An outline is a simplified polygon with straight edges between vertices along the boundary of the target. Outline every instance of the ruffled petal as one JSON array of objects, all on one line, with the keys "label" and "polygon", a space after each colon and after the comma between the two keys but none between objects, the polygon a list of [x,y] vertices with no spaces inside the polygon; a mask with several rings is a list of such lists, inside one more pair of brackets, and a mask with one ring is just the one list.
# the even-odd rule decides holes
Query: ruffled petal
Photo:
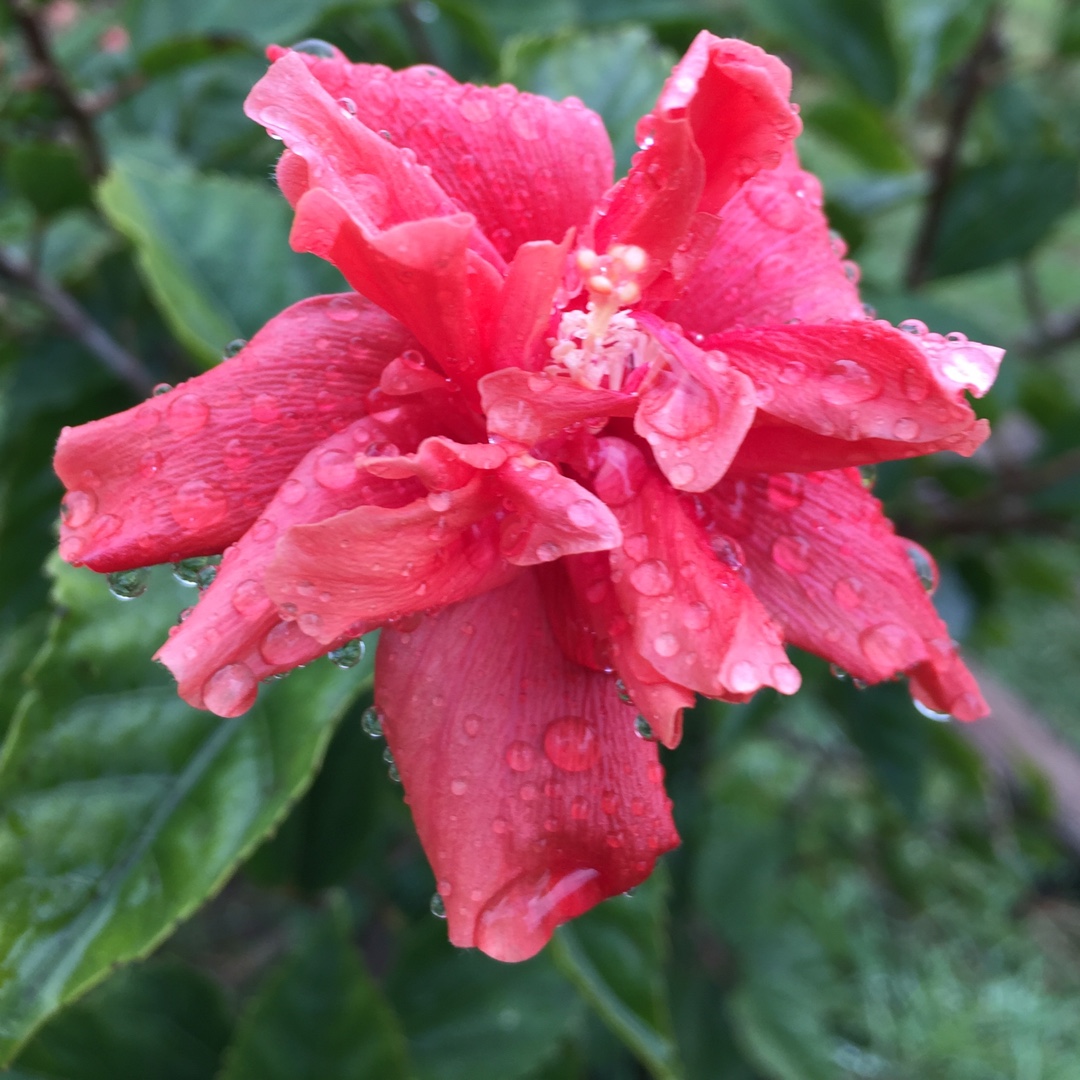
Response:
[{"label": "ruffled petal", "polygon": [[405,324],[442,367],[446,374],[461,381],[465,390],[490,367],[488,360],[490,328],[498,310],[501,279],[495,268],[468,247],[474,219],[464,214],[400,224],[381,232],[373,232],[352,219],[344,207],[325,191],[314,187],[300,199],[290,240],[296,250],[311,252],[335,264],[352,286]]},{"label": "ruffled petal", "polygon": [[498,486],[491,481],[491,472],[506,456],[492,446],[459,446],[441,438],[427,440],[416,454],[358,462],[378,475],[392,480],[414,476],[425,485],[436,484],[425,496],[399,508],[361,506],[318,523],[291,526],[281,539],[265,578],[267,592],[285,617],[296,620],[303,631],[320,642],[330,643],[350,633],[355,625],[382,623],[461,600],[501,584],[516,572],[500,552],[499,524],[493,515],[500,505]]},{"label": "ruffled petal", "polygon": [[[596,250],[605,250],[615,242],[638,245],[650,255],[649,276],[656,277],[686,240],[699,247],[701,231],[709,241],[715,216],[748,178],[762,169],[774,168],[802,127],[789,105],[790,72],[782,62],[744,41],[717,38],[703,30],[665,84],[653,112],[640,120],[638,131],[643,150],[634,157],[629,175],[615,187],[602,205],[604,214],[595,219]],[[685,260],[677,276],[686,277],[692,269],[692,260]]]},{"label": "ruffled petal", "polygon": [[851,269],[841,260],[845,250],[841,240],[831,237],[824,213],[821,183],[812,175],[801,170],[793,150],[776,169],[761,171],[744,185],[727,204],[710,251],[686,283],[680,297],[658,308],[665,318],[679,323],[687,333],[711,334],[739,328],[792,322],[821,323],[834,319],[849,321],[863,319],[863,311]]},{"label": "ruffled petal", "polygon": [[503,588],[428,617],[411,632],[383,631],[376,664],[376,703],[384,715],[384,728],[447,913],[450,940],[505,961],[525,960],[540,951],[560,923],[641,882],[650,874],[659,855],[678,844],[655,745],[634,736],[634,711],[619,700],[612,677],[582,668],[563,657],[549,626],[534,573],[528,572]]},{"label": "ruffled petal", "polygon": [[[647,663],[672,683],[714,697],[740,701],[764,686],[773,686],[784,693],[794,693],[800,683],[798,672],[786,659],[780,632],[739,574],[718,558],[709,545],[707,535],[682,504],[680,495],[649,469],[632,495],[611,507],[623,531],[623,545],[610,551],[611,580],[617,600],[632,628],[634,647]],[[603,439],[603,453],[613,454],[615,439]],[[624,443],[617,451],[624,457],[628,452]]]},{"label": "ruffled petal", "polygon": [[72,429],[62,431],[53,465],[67,488],[61,528],[61,554],[70,562],[105,572],[219,552],[245,532],[298,461],[316,444],[368,411],[367,398],[388,361],[416,343],[403,326],[361,296],[347,294],[303,300],[268,322],[240,353],[217,367],[127,411]]},{"label": "ruffled petal", "polygon": [[[406,407],[363,418],[318,446],[299,463],[246,534],[226,552],[214,581],[156,656],[176,677],[180,696],[190,704],[226,716],[239,715],[253,704],[259,682],[312,660],[340,642],[327,643],[306,635],[297,621],[283,621],[266,592],[263,579],[279,539],[292,524],[321,521],[359,505],[398,507],[412,502],[422,488],[414,479],[388,480],[356,468],[356,456],[381,452],[391,441],[405,448],[417,445],[433,426],[433,417],[421,409]],[[367,628],[349,630],[346,640]]]},{"label": "ruffled petal", "polygon": [[[900,331],[886,323],[865,320],[855,323],[786,326],[728,332],[705,339],[706,347],[723,351],[734,366],[749,376],[757,390],[760,426],[769,429],[778,422],[825,438],[808,439],[806,459],[799,455],[797,436],[789,430],[781,435],[791,441],[792,454],[784,467],[810,470],[851,464],[855,452],[863,462],[911,457],[944,448],[970,454],[986,435],[964,395],[974,378],[987,388],[1003,351],[965,341],[959,346],[965,364],[952,366],[942,360],[937,343]],[[739,468],[754,469],[756,459],[740,457]],[[835,444],[835,459],[824,461],[829,441]],[[767,454],[771,431],[759,437]],[[869,443],[864,453],[853,451],[851,444]],[[987,367],[977,367],[971,357],[980,357]]]},{"label": "ruffled petal", "polygon": [[809,474],[781,474],[742,479],[728,478],[699,500],[704,525],[717,546],[725,546],[744,567],[754,591],[792,643],[826,658],[866,683],[875,683],[910,672],[913,691],[925,706],[969,721],[987,712],[974,680],[959,659],[947,629],[935,611],[909,555],[909,543],[896,536],[878,501],[863,488],[856,470],[844,470]]},{"label": "ruffled petal", "polygon": [[[375,132],[386,132],[391,145],[410,149],[421,164],[430,168],[435,181],[459,206],[474,214],[487,236],[508,261],[521,243],[537,240],[560,241],[568,228],[585,224],[594,203],[613,181],[613,154],[602,119],[574,98],[559,103],[506,86],[492,87],[461,85],[437,68],[422,65],[394,73],[381,66],[348,63],[343,56],[323,58],[302,55],[313,75],[345,112]],[[284,55],[286,50],[270,49],[271,60]]]},{"label": "ruffled petal", "polygon": [[633,415],[639,403],[632,395],[600,388],[589,388],[567,378],[544,373],[532,373],[511,367],[488,374],[480,382],[480,395],[490,434],[528,446],[532,446],[573,426],[591,419]]},{"label": "ruffled petal", "polygon": [[622,534],[615,516],[601,500],[573,480],[561,474],[550,462],[538,460],[526,454],[518,454],[498,470],[497,481],[503,495],[503,503],[510,511],[501,523],[501,549],[504,556],[515,565],[524,566],[550,562],[564,556],[611,549],[622,543]]},{"label": "ruffled petal", "polygon": [[651,315],[639,314],[638,324],[660,347],[666,362],[641,392],[639,409],[635,415],[634,430],[649,443],[658,466],[674,487],[691,492],[704,491],[714,486],[725,474],[754,419],[756,398],[752,381],[732,366],[721,352],[703,352],[668,325]]}]

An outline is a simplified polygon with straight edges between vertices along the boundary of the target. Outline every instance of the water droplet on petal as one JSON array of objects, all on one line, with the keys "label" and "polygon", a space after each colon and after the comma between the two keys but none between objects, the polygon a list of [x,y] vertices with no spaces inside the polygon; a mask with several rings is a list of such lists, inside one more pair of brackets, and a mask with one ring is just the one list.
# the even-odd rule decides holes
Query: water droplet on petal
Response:
[{"label": "water droplet on petal", "polygon": [[803,503],[804,497],[805,479],[801,474],[787,473],[777,473],[769,476],[766,487],[767,498],[771,505],[781,510],[788,511],[796,509]]},{"label": "water droplet on petal", "polygon": [[795,385],[801,382],[805,379],[807,369],[805,364],[799,361],[790,361],[784,365],[777,377],[780,382],[789,385]]},{"label": "water droplet on petal", "polygon": [[687,605],[682,614],[683,624],[692,631],[704,630],[709,624],[711,620],[711,613],[709,607],[701,601],[694,601]]},{"label": "water droplet on petal", "polygon": [[570,803],[570,815],[573,820],[583,820],[587,819],[589,806],[588,800],[582,796],[575,796]]},{"label": "water droplet on petal", "polygon": [[143,595],[146,591],[149,583],[150,572],[148,568],[139,568],[130,570],[119,571],[108,574],[107,578],[109,590],[116,598],[123,600],[131,600]]},{"label": "water droplet on petal", "polygon": [[914,419],[907,417],[903,417],[896,420],[893,426],[893,433],[896,438],[905,441],[912,441],[918,438],[921,429],[919,423]]},{"label": "water droplet on petal", "polygon": [[801,676],[797,668],[789,663],[779,663],[772,666],[770,673],[772,684],[780,693],[787,695],[794,694],[799,688],[801,684]]},{"label": "water droplet on petal", "polygon": [[341,490],[350,486],[358,476],[354,456],[339,449],[327,449],[317,456],[315,463],[314,474],[317,483],[329,490]]},{"label": "water droplet on petal", "polygon": [[327,653],[328,659],[336,666],[342,669],[350,669],[354,667],[363,659],[366,649],[366,645],[362,638],[356,638]]},{"label": "water droplet on petal", "polygon": [[97,509],[97,499],[92,493],[79,490],[74,490],[66,493],[61,504],[62,519],[67,526],[73,528],[79,528],[88,522]]},{"label": "water droplet on petal", "polygon": [[173,399],[166,412],[166,424],[176,436],[185,437],[193,434],[204,428],[209,420],[210,406],[194,393],[183,393]]},{"label": "water droplet on petal", "polygon": [[938,722],[948,722],[953,719],[950,713],[936,711],[923,703],[916,698],[912,698],[915,710],[928,719]]},{"label": "water droplet on petal", "polygon": [[669,658],[676,655],[680,649],[680,644],[676,636],[668,631],[657,636],[653,642],[653,646],[657,654],[662,657]]},{"label": "water droplet on petal", "polygon": [[281,418],[281,409],[277,398],[270,394],[262,393],[255,396],[251,405],[251,414],[254,420],[260,423],[273,423]]},{"label": "water droplet on petal", "polygon": [[832,363],[826,371],[822,387],[822,396],[825,401],[838,406],[854,405],[870,400],[880,394],[881,388],[879,381],[867,368],[852,359],[841,359]]},{"label": "water droplet on petal", "polygon": [[215,525],[226,517],[229,507],[228,497],[217,486],[207,481],[197,479],[188,481],[178,488],[170,503],[170,512],[177,525],[186,530],[198,531]]},{"label": "water droplet on petal", "polygon": [[511,743],[507,748],[505,756],[508,765],[514,772],[528,772],[536,762],[536,751],[531,745],[523,741],[518,740]]},{"label": "water droplet on petal", "polygon": [[666,563],[658,559],[644,561],[629,573],[630,584],[640,593],[645,596],[657,596],[670,593],[672,586],[672,578]]},{"label": "water droplet on petal", "polygon": [[452,497],[449,491],[429,492],[426,498],[427,505],[433,511],[437,513],[444,513],[450,509],[452,504]]},{"label": "water droplet on petal", "polygon": [[292,50],[325,59],[332,59],[337,55],[334,46],[324,40],[315,38],[308,38],[292,46]]},{"label": "water droplet on petal", "polygon": [[733,665],[728,677],[728,685],[730,690],[735,693],[742,694],[751,693],[761,685],[761,680],[756,666],[751,661],[743,660]]},{"label": "water droplet on petal", "polygon": [[467,790],[467,783],[464,779],[456,778],[451,781],[450,787],[451,793],[455,796],[463,796]]},{"label": "water droplet on petal", "polygon": [[895,623],[883,623],[863,631],[859,638],[860,647],[865,657],[880,673],[890,675],[897,671],[906,670],[924,658],[924,649],[921,641],[908,627]]},{"label": "water droplet on petal", "polygon": [[574,716],[565,716],[550,723],[545,731],[543,740],[545,753],[555,766],[567,772],[581,772],[591,768],[599,761],[601,750],[600,741],[595,728],[582,717]]},{"label": "water droplet on petal", "polygon": [[435,892],[432,896],[430,902],[430,910],[432,914],[438,918],[442,919],[446,919],[446,911],[443,899],[439,892]]},{"label": "water droplet on petal", "polygon": [[774,543],[771,550],[773,561],[782,569],[789,573],[796,574],[803,574],[809,569],[810,561],[810,544],[805,538],[789,535],[779,537]]},{"label": "water droplet on petal", "polygon": [[[635,719],[634,725],[635,733],[639,738],[648,741],[654,741],[655,737],[653,730],[650,724],[644,716],[638,715]],[[608,811],[605,807],[605,812],[612,813],[614,810]]]},{"label": "water droplet on petal", "polygon": [[385,716],[376,706],[368,706],[361,715],[361,728],[371,739],[381,739],[384,734],[383,727]]},{"label": "water droplet on petal", "polygon": [[913,541],[904,541],[905,549],[918,578],[925,591],[929,594],[933,594],[938,584],[938,573],[935,561],[925,549]]},{"label": "water droplet on petal", "polygon": [[866,589],[865,585],[860,579],[853,577],[848,577],[839,580],[833,588],[834,596],[838,604],[847,611],[855,610],[862,604]]},{"label": "water droplet on petal", "polygon": [[229,717],[237,716],[247,711],[255,702],[258,690],[258,683],[252,671],[244,663],[233,663],[220,668],[208,679],[203,688],[203,697],[206,708],[218,715]]},{"label": "water droplet on petal", "polygon": [[667,471],[667,475],[670,482],[674,487],[682,489],[693,483],[697,474],[693,466],[687,463],[679,463],[670,467]]}]

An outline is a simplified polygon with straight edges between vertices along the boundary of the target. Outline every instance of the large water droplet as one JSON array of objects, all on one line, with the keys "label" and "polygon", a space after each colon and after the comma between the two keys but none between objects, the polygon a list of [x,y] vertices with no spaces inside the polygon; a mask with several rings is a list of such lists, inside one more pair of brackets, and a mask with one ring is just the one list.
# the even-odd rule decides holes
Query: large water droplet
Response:
[{"label": "large water droplet", "polygon": [[848,611],[854,610],[862,604],[866,591],[865,585],[860,579],[853,577],[845,577],[836,583],[833,590],[836,601],[842,608]]},{"label": "large water droplet", "polygon": [[247,339],[237,338],[229,342],[225,347],[223,351],[223,359],[230,359],[240,353],[247,344]]},{"label": "large water droplet", "polygon": [[760,687],[761,681],[757,668],[753,663],[747,660],[742,660],[733,665],[728,676],[728,685],[730,690],[735,693],[742,694],[751,693]]},{"label": "large water droplet", "polygon": [[861,649],[869,663],[883,673],[891,674],[897,671],[904,670],[919,662],[923,657],[924,651],[921,641],[908,627],[895,623],[882,623],[866,630],[860,634],[859,641]]},{"label": "large water droplet", "polygon": [[438,891],[432,895],[430,902],[430,911],[435,917],[442,919],[446,919],[446,911],[443,898]]},{"label": "large water droplet", "polygon": [[782,569],[789,573],[796,574],[803,574],[809,569],[810,561],[810,545],[805,538],[791,535],[784,535],[776,539],[771,550],[773,561]]},{"label": "large water droplet", "polygon": [[644,562],[633,569],[629,575],[629,580],[632,586],[641,594],[647,596],[657,596],[669,593],[672,587],[672,578],[668,567],[662,560],[652,559]]},{"label": "large water droplet", "polygon": [[826,402],[841,406],[853,405],[870,400],[880,394],[881,388],[879,381],[869,370],[855,360],[841,359],[832,363],[826,371],[822,387],[822,396]]},{"label": "large water droplet", "polygon": [[263,393],[255,396],[251,405],[251,414],[254,420],[260,423],[273,423],[281,418],[281,409],[277,398],[270,394]]},{"label": "large water droplet", "polygon": [[335,649],[328,652],[328,659],[336,666],[342,669],[349,669],[354,667],[363,659],[366,649],[365,643],[362,638],[356,638]]},{"label": "large water droplet", "polygon": [[906,417],[901,417],[894,422],[893,429],[893,435],[898,439],[905,441],[912,441],[918,438],[921,430],[919,423],[912,418]]},{"label": "large water droplet", "polygon": [[191,480],[180,486],[171,500],[170,509],[172,517],[180,528],[196,531],[208,528],[220,522],[227,515],[229,507],[228,497],[215,485],[205,480]]},{"label": "large water droplet", "polygon": [[292,51],[304,53],[317,57],[327,59],[332,59],[337,55],[334,46],[324,40],[315,38],[307,38],[292,46]]},{"label": "large water droplet", "polygon": [[238,716],[247,711],[255,702],[258,690],[258,683],[252,671],[244,663],[233,663],[220,668],[208,679],[203,688],[203,697],[206,708],[218,715],[228,717]]},{"label": "large water droplet", "polygon": [[655,741],[655,736],[651,725],[644,716],[638,715],[635,719],[634,725],[635,733],[639,738],[648,741]]},{"label": "large water droplet", "polygon": [[371,739],[379,739],[383,737],[384,714],[376,706],[368,706],[361,715],[361,728]]},{"label": "large water droplet", "polygon": [[191,557],[173,564],[173,578],[186,587],[207,588],[215,579],[220,561],[220,556]]},{"label": "large water droplet", "polygon": [[678,638],[673,634],[669,632],[665,632],[658,635],[653,642],[653,646],[657,654],[662,657],[667,658],[675,656],[680,651],[680,644]]},{"label": "large water droplet", "polygon": [[107,578],[109,590],[116,598],[123,600],[131,600],[143,595],[146,591],[149,583],[150,572],[147,567],[110,573]]},{"label": "large water droplet", "polygon": [[197,433],[207,425],[210,414],[210,406],[194,393],[183,393],[172,400],[166,413],[166,424],[176,436],[185,437]]},{"label": "large water droplet", "polygon": [[550,723],[545,731],[543,743],[545,752],[554,765],[567,772],[581,772],[591,768],[599,761],[601,750],[600,741],[595,728],[580,716],[565,716]]},{"label": "large water droplet", "polygon": [[92,493],[79,490],[73,490],[66,493],[61,504],[62,519],[65,525],[72,528],[79,528],[88,522],[97,509],[97,499]]},{"label": "large water droplet", "polygon": [[909,559],[923,588],[927,593],[931,594],[936,590],[938,583],[938,573],[935,561],[925,549],[913,541],[904,541],[905,549]]},{"label": "large water droplet", "polygon": [[358,476],[354,456],[339,449],[327,449],[316,457],[314,472],[316,482],[326,489],[333,490],[341,490],[351,485]]}]

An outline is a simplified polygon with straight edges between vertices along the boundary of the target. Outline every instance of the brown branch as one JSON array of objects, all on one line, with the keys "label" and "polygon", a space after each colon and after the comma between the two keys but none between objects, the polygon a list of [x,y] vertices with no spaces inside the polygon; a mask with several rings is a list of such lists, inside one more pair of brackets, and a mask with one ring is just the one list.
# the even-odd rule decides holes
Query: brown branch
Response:
[{"label": "brown branch", "polygon": [[100,360],[104,366],[141,396],[147,396],[156,382],[139,360],[120,345],[65,291],[11,251],[0,248],[0,277],[6,277],[28,290],[39,303],[51,313],[63,331],[76,340]]},{"label": "brown branch", "polygon": [[983,30],[972,51],[958,72],[955,95],[947,120],[943,145],[931,168],[931,183],[922,220],[911,252],[905,278],[908,288],[915,289],[925,281],[944,212],[945,202],[957,169],[962,142],[976,103],[986,85],[988,67],[1002,55],[1003,49],[999,34],[999,11],[995,5],[988,13]]},{"label": "brown branch", "polygon": [[82,145],[91,176],[96,179],[103,175],[106,169],[105,155],[90,116],[82,107],[55,56],[42,19],[44,8],[34,6],[25,0],[8,0],[11,12],[20,30],[28,51],[39,70],[43,85],[47,86],[63,112],[67,115]]}]

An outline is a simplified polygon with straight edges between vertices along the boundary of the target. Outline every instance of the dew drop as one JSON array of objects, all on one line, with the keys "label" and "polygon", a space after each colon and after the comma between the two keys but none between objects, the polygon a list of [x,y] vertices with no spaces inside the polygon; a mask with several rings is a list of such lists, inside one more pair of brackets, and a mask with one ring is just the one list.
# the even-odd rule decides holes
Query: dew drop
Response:
[{"label": "dew drop", "polygon": [[474,738],[478,735],[481,729],[481,722],[480,717],[475,714],[470,714],[464,718],[463,727],[467,736]]},{"label": "dew drop", "polygon": [[581,772],[592,768],[599,760],[601,752],[600,741],[595,728],[580,716],[565,716],[551,722],[545,730],[543,742],[545,753],[555,766],[567,772]]},{"label": "dew drop", "polygon": [[762,684],[756,667],[751,661],[743,660],[733,665],[727,680],[729,688],[732,692],[741,694],[750,693],[757,689]]},{"label": "dew drop", "polygon": [[801,684],[801,676],[797,668],[789,663],[778,663],[773,665],[770,672],[772,684],[780,693],[787,695],[794,694],[799,688]]},{"label": "dew drop", "polygon": [[625,704],[632,704],[632,698],[628,691],[624,681],[620,678],[616,678],[615,685],[616,692],[620,701]]},{"label": "dew drop", "polygon": [[840,406],[854,405],[870,400],[880,394],[881,390],[880,384],[874,375],[862,365],[852,359],[841,359],[832,363],[826,371],[822,387],[822,397],[826,402]]},{"label": "dew drop", "polygon": [[242,663],[233,663],[220,668],[208,679],[203,688],[203,697],[206,708],[218,715],[228,717],[238,716],[245,712],[254,704],[258,690],[258,682],[248,666]]},{"label": "dew drop", "polygon": [[572,819],[581,821],[587,819],[588,815],[589,805],[588,800],[582,796],[575,796],[570,803],[570,814]]},{"label": "dew drop", "polygon": [[223,452],[223,461],[227,469],[233,472],[244,472],[250,467],[252,460],[252,455],[245,441],[239,438],[232,438],[225,445]]},{"label": "dew drop", "polygon": [[801,474],[787,473],[777,473],[769,476],[766,487],[767,498],[770,504],[780,510],[789,511],[797,509],[804,501],[805,478]]},{"label": "dew drop", "polygon": [[657,596],[669,593],[672,587],[672,578],[668,567],[662,560],[652,559],[641,563],[632,570],[629,575],[630,584],[640,593],[645,596]]},{"label": "dew drop", "polygon": [[315,38],[308,38],[292,46],[292,51],[299,52],[325,59],[332,59],[337,55],[334,46],[324,40]]},{"label": "dew drop", "polygon": [[363,659],[366,649],[366,645],[362,638],[356,638],[327,653],[328,659],[337,667],[343,669],[350,669],[354,667]]},{"label": "dew drop", "polygon": [[247,339],[237,338],[229,342],[225,347],[223,351],[223,359],[229,359],[238,355],[247,344]]},{"label": "dew drop", "polygon": [[92,493],[79,490],[74,490],[66,493],[61,504],[62,519],[65,525],[72,528],[79,528],[88,522],[97,509],[97,499]]},{"label": "dew drop", "polygon": [[248,579],[239,583],[231,594],[231,603],[239,615],[250,617],[260,613],[269,606],[269,601],[261,585],[253,579]]},{"label": "dew drop", "polygon": [[361,715],[361,727],[365,734],[372,739],[381,739],[384,735],[384,714],[376,706],[368,706]]},{"label": "dew drop", "polygon": [[937,711],[926,705],[917,698],[913,698],[913,704],[915,708],[920,714],[928,719],[938,722],[948,722],[952,720],[951,714]]},{"label": "dew drop", "polygon": [[798,360],[787,362],[777,375],[779,382],[789,385],[795,385],[802,382],[805,379],[807,370],[805,364]]},{"label": "dew drop", "polygon": [[868,662],[881,672],[891,674],[896,671],[907,669],[923,658],[924,649],[920,640],[911,629],[896,623],[881,623],[862,632],[859,638],[860,647]]},{"label": "dew drop", "polygon": [[186,587],[199,588],[209,587],[216,575],[220,557],[214,556],[202,556],[189,558],[173,564],[172,572],[175,580]]},{"label": "dew drop", "polygon": [[893,426],[893,433],[896,438],[905,441],[912,441],[919,437],[921,429],[919,423],[914,419],[907,417],[902,417],[897,419]]},{"label": "dew drop", "polygon": [[862,604],[866,591],[866,587],[860,579],[853,577],[845,577],[836,583],[833,590],[834,596],[838,604],[847,611],[853,611]]},{"label": "dew drop", "polygon": [[849,677],[848,673],[841,667],[834,663],[829,663],[829,671],[831,676],[839,681],[846,681]]},{"label": "dew drop", "polygon": [[693,466],[687,463],[678,463],[667,469],[667,475],[670,482],[674,487],[682,489],[693,483],[697,475]]},{"label": "dew drop", "polygon": [[228,499],[218,487],[208,481],[195,479],[187,482],[178,488],[170,503],[171,514],[177,525],[184,529],[196,531],[215,525],[226,517],[229,507]]},{"label": "dew drop", "polygon": [[[647,741],[655,741],[655,736],[653,730],[650,724],[644,716],[639,715],[635,718],[634,725],[635,734],[640,738]],[[604,810],[609,813],[614,811]]]},{"label": "dew drop", "polygon": [[450,509],[452,504],[452,497],[449,491],[438,491],[429,493],[426,498],[427,505],[433,511],[437,513],[444,513]]},{"label": "dew drop", "polygon": [[357,471],[353,455],[339,449],[327,449],[316,457],[314,472],[316,483],[329,490],[341,490],[350,486],[357,478]]},{"label": "dew drop", "polygon": [[528,772],[536,762],[536,751],[531,745],[523,741],[518,740],[511,743],[507,748],[505,756],[508,765],[514,772]]},{"label": "dew drop", "polygon": [[789,535],[784,535],[776,539],[771,550],[772,557],[777,566],[791,574],[803,574],[809,569],[810,561],[810,544],[805,538]]},{"label": "dew drop", "polygon": [[131,600],[143,595],[146,591],[149,583],[150,573],[149,568],[138,568],[130,570],[118,571],[108,574],[107,578],[109,590],[112,595],[122,600]]},{"label": "dew drop", "polygon": [[442,919],[446,919],[446,911],[443,898],[438,891],[432,895],[429,906],[431,913],[437,918]]},{"label": "dew drop", "polygon": [[296,505],[305,499],[307,494],[307,490],[303,482],[295,478],[290,478],[285,481],[278,490],[278,496],[286,505]]},{"label": "dew drop", "polygon": [[450,787],[451,793],[455,796],[463,796],[467,790],[467,783],[464,779],[456,778],[451,781]]},{"label": "dew drop", "polygon": [[166,413],[166,424],[176,436],[185,437],[193,434],[206,427],[210,414],[210,407],[197,394],[185,393],[173,398]]},{"label": "dew drop", "polygon": [[694,601],[687,605],[682,614],[683,624],[692,631],[704,630],[709,624],[711,620],[711,613],[709,607],[701,601]]},{"label": "dew drop", "polygon": [[674,656],[679,652],[680,644],[677,637],[673,634],[669,632],[659,634],[654,640],[653,646],[657,654],[662,657],[669,658]]},{"label": "dew drop", "polygon": [[273,423],[281,418],[281,409],[277,398],[270,394],[262,393],[255,396],[251,405],[251,414],[254,420],[260,423]]}]

